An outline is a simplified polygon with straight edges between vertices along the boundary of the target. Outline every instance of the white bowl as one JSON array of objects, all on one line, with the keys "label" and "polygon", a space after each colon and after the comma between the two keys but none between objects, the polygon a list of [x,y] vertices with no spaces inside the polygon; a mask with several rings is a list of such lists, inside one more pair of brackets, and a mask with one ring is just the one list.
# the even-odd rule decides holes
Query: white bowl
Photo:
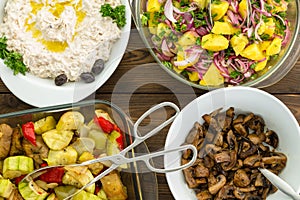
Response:
[{"label": "white bowl", "polygon": [[[299,193],[300,189],[300,175],[299,171],[300,167],[300,129],[297,121],[289,109],[277,98],[261,90],[253,88],[239,86],[241,87],[235,87],[218,89],[207,93],[194,100],[184,108],[174,121],[170,128],[166,139],[165,148],[175,147],[184,143],[186,137],[196,121],[197,121],[201,124],[204,122],[201,115],[210,113],[218,108],[222,108],[226,109],[232,106],[235,108],[235,113],[237,114],[241,112],[253,112],[254,114],[262,116],[268,128],[273,130],[279,135],[279,145],[277,150],[284,153],[287,157],[287,165],[279,175],[281,177],[285,180]],[[181,170],[177,172],[173,172],[166,175],[167,181],[171,191],[176,200],[183,200],[181,199],[192,200],[197,199],[193,190],[188,188]],[[165,166],[176,166],[180,165],[180,160],[181,156],[178,152],[177,156],[174,154],[165,156]],[[292,199],[279,191],[266,197],[269,200],[283,200]]]},{"label": "white bowl", "polygon": [[[27,72],[25,76],[20,74],[14,75],[12,70],[10,69],[4,64],[2,59],[0,59],[0,75],[3,82],[10,91],[17,97],[23,101],[33,106],[40,107],[54,106],[57,105],[77,102],[87,97],[92,94],[107,81],[117,68],[126,50],[129,39],[131,27],[131,13],[128,1],[122,0],[122,2],[126,7],[126,25],[122,29],[121,38],[114,43],[111,52],[109,60],[105,63],[105,67],[101,74],[97,75],[94,82],[87,84],[82,81],[76,82],[70,82],[60,86],[56,86],[53,79],[42,79]],[[4,14],[4,10],[7,0],[0,0],[0,21],[2,22]]]}]

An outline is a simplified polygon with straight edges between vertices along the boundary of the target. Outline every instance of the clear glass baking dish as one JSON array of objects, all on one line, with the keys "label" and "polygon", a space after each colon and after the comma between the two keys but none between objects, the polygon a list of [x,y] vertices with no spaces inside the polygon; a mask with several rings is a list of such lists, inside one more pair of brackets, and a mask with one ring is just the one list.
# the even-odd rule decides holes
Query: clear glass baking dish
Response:
[{"label": "clear glass baking dish", "polygon": [[[239,85],[242,86],[251,86],[259,88],[262,88],[270,86],[276,83],[282,79],[294,66],[298,59],[300,55],[300,36],[299,31],[300,23],[299,25],[300,13],[300,2],[297,0],[291,0],[287,2],[289,2],[287,18],[290,23],[291,35],[290,39],[285,47],[281,52],[278,57],[271,62],[259,73],[257,78]],[[184,76],[165,66],[157,56],[154,50],[154,46],[151,40],[151,34],[148,28],[142,24],[142,14],[146,12],[148,0],[133,0],[132,7],[133,18],[137,29],[143,41],[151,54],[160,67],[164,70],[170,75],[174,78],[184,83],[193,87],[201,89],[206,90],[216,89],[222,87],[226,87],[229,85],[211,86],[204,86],[190,81]]]},{"label": "clear glass baking dish", "polygon": [[[13,127],[17,126],[19,124],[25,123],[29,121],[35,121],[50,115],[54,116],[57,120],[64,113],[68,111],[80,111],[84,116],[86,121],[89,122],[94,116],[94,109],[102,109],[110,114],[120,128],[124,134],[125,141],[125,147],[132,143],[134,139],[132,135],[133,129],[133,122],[126,115],[122,110],[115,105],[109,102],[100,100],[91,100],[72,104],[61,105],[49,107],[41,108],[35,108],[27,110],[16,112],[9,113],[0,115],[0,124],[5,123]],[[138,173],[137,165],[133,163],[131,166],[130,172],[120,172],[123,184],[127,187],[128,199],[137,200],[156,200],[158,199],[156,174],[152,172],[142,173]],[[146,143],[142,143],[128,154],[133,155],[135,153],[149,153]]]}]

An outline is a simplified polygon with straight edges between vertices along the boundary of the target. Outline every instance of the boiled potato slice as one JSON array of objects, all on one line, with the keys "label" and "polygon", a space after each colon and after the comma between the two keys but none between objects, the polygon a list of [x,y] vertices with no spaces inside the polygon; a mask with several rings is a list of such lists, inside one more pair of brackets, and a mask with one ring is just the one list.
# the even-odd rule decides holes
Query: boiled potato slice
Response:
[{"label": "boiled potato slice", "polygon": [[263,70],[265,68],[268,61],[268,59],[264,59],[266,60],[257,63],[254,69],[256,72],[259,71]]},{"label": "boiled potato slice", "polygon": [[193,81],[194,82],[199,80],[199,76],[197,72],[190,72],[192,73],[188,73],[188,74],[190,81]]},{"label": "boiled potato slice", "polygon": [[214,24],[214,25],[212,29],[212,33],[217,34],[228,35],[232,35],[240,31],[240,29],[233,27],[232,24],[226,21],[223,22],[217,21]]},{"label": "boiled potato slice", "polygon": [[216,86],[220,85],[224,83],[224,78],[220,73],[216,66],[213,64],[211,64],[211,65],[207,71],[204,75],[203,78],[200,82],[201,85],[210,86]]},{"label": "boiled potato slice", "polygon": [[235,52],[235,55],[238,56],[244,49],[249,42],[247,37],[242,34],[238,34],[240,35],[235,35],[230,39],[230,43],[232,47]]},{"label": "boiled potato slice", "polygon": [[72,147],[70,145],[63,150],[57,150],[59,151],[54,150],[50,150],[48,156],[47,160],[46,160],[49,166],[59,165],[63,165],[72,164],[76,163],[78,155],[77,151]]},{"label": "boiled potato slice", "polygon": [[269,56],[278,54],[281,50],[281,45],[282,39],[281,39],[277,37],[275,37],[269,46],[266,50],[266,55]]},{"label": "boiled potato slice", "polygon": [[48,116],[46,117],[41,119],[35,122],[34,123],[34,130],[36,134],[41,134],[47,131],[54,129],[56,126],[56,121],[53,116]]},{"label": "boiled potato slice", "polygon": [[65,113],[60,117],[60,118],[56,126],[56,129],[60,131],[61,130],[76,130],[80,128],[84,123],[84,117],[80,112],[74,111],[70,111]]},{"label": "boiled potato slice", "polygon": [[147,8],[147,12],[158,12],[160,10],[161,6],[161,4],[159,0],[148,0]]},{"label": "boiled potato slice", "polygon": [[200,9],[203,9],[207,7],[209,2],[208,0],[190,0],[190,2],[195,2]]},{"label": "boiled potato slice", "polygon": [[247,0],[243,0],[239,3],[239,7],[238,11],[243,18],[245,18],[247,15]]},{"label": "boiled potato slice", "polygon": [[202,44],[202,48],[212,51],[219,51],[224,50],[228,48],[229,42],[224,36],[216,34],[208,34],[204,36],[203,35],[201,42]]},{"label": "boiled potato slice", "polygon": [[284,0],[282,0],[278,3],[277,1],[271,0],[267,0],[267,3],[273,6],[272,12],[284,12],[286,11],[288,6],[288,2]]},{"label": "boiled potato slice", "polygon": [[264,59],[265,57],[265,56],[259,47],[259,44],[254,43],[250,45],[245,48],[240,54],[242,56],[249,59],[259,61]]},{"label": "boiled potato slice", "polygon": [[261,51],[266,51],[266,49],[270,46],[271,42],[272,41],[263,41],[259,43],[259,47]]},{"label": "boiled potato slice", "polygon": [[170,34],[171,32],[171,30],[167,24],[163,23],[159,23],[157,26],[157,33],[156,31],[157,36],[161,38],[165,37],[165,36]]},{"label": "boiled potato slice", "polygon": [[154,14],[155,16],[154,12],[150,12],[149,14],[149,18],[148,22],[149,32],[154,35],[158,34],[157,33],[157,24],[154,23]]},{"label": "boiled potato slice", "polygon": [[63,130],[59,131],[55,129],[53,129],[42,134],[42,137],[44,141],[50,149],[55,150],[61,150],[68,146],[73,137],[74,134],[73,131]]},{"label": "boiled potato slice", "polygon": [[270,37],[273,36],[273,35],[275,31],[276,26],[274,20],[271,18],[266,19],[269,21],[265,22],[265,27],[264,34],[266,34],[270,36]]},{"label": "boiled potato slice", "polygon": [[178,44],[181,46],[188,46],[195,45],[196,43],[196,41],[199,36],[196,32],[192,31],[188,31],[184,33],[178,40]]},{"label": "boiled potato slice", "polygon": [[217,3],[215,2],[214,1],[211,5],[211,13],[213,17],[213,20],[220,20],[226,13],[229,7],[229,3],[226,1],[220,1],[220,2],[218,1]]}]

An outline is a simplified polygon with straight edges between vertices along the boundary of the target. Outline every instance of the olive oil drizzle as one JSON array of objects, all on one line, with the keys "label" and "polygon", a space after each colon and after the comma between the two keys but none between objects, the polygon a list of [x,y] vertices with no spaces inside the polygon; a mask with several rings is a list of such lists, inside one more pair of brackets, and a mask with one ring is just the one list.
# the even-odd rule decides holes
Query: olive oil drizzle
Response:
[{"label": "olive oil drizzle", "polygon": [[[30,3],[32,9],[31,14],[36,15],[44,6],[48,6],[52,7],[48,10],[56,17],[59,18],[63,12],[65,8],[65,6],[72,6],[76,12],[77,19],[76,24],[76,29],[84,19],[86,15],[86,14],[82,9],[82,0],[78,0],[80,1],[76,4],[73,4],[72,1],[62,2],[61,3],[57,2],[56,2],[54,6],[49,5],[48,0],[47,0],[45,4],[32,1]],[[30,16],[26,19],[25,23],[26,31],[31,32],[32,32],[32,36],[39,42],[45,46],[49,51],[54,52],[64,52],[68,46],[67,42],[52,41],[46,40],[44,39],[40,30],[36,28],[36,23],[29,23],[29,21],[33,18]],[[76,33],[76,31],[73,37],[73,38],[73,40]]]}]

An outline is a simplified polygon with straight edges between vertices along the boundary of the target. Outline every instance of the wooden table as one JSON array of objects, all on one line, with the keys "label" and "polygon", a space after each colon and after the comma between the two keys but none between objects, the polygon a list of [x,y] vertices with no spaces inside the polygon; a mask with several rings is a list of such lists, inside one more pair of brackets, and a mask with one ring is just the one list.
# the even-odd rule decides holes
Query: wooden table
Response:
[{"label": "wooden table", "polygon": [[[208,91],[191,88],[174,79],[158,66],[142,42],[139,35],[136,30],[132,30],[128,46],[125,54],[119,66],[115,72],[106,83],[87,99],[102,99],[111,101],[123,109],[134,121],[144,112],[149,108],[154,105],[164,101],[170,101],[176,103],[181,109],[192,100]],[[280,81],[272,86],[262,89],[273,94],[285,103],[296,117],[299,124],[300,120],[300,59],[291,71]],[[6,88],[4,84],[0,80],[0,114],[32,108],[33,107],[18,99]],[[169,189],[164,174],[157,174],[159,199],[173,199]],[[166,128],[157,136],[147,141],[147,145],[151,151],[159,150],[163,147],[168,129]]]}]

